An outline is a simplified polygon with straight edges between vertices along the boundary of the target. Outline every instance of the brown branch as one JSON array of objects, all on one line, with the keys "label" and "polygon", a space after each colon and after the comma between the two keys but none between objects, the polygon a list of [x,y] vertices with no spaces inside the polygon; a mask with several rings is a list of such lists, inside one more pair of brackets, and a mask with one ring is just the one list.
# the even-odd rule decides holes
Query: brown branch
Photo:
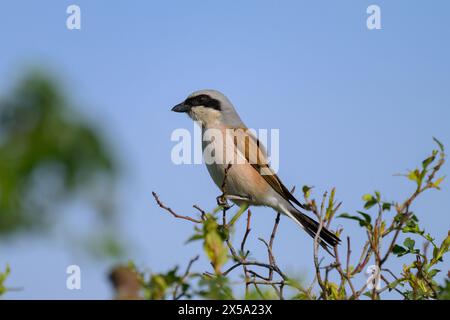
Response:
[{"label": "brown branch", "polygon": [[[317,214],[319,221],[319,226],[318,230],[314,239],[314,264],[316,272],[316,277],[319,285],[322,290],[322,295],[324,299],[324,300],[328,300],[328,295],[326,283],[324,283],[320,270],[320,265],[318,257],[319,248],[320,234],[322,230],[324,225],[324,221],[322,217],[323,216],[318,213]],[[322,209],[321,212],[322,214]]]},{"label": "brown branch", "polygon": [[190,271],[194,263],[199,260],[200,257],[198,256],[194,257],[196,258],[191,259],[186,269],[185,273],[175,288],[173,295],[173,299],[176,300],[180,300],[183,296],[184,298],[185,293],[180,293],[178,296],[178,291],[180,288],[182,284],[188,278],[190,274]]},{"label": "brown branch", "polygon": [[359,298],[364,292],[367,288],[368,286],[367,282],[359,291],[357,291],[356,295],[352,295],[349,299],[350,300],[354,300],[359,299]]},{"label": "brown branch", "polygon": [[[277,266],[276,263],[272,250],[272,249],[269,245],[264,239],[260,238],[258,239],[266,246],[268,253],[269,260],[269,264],[275,267]],[[273,278],[273,269],[269,270],[269,279],[272,280]]]},{"label": "brown branch", "polygon": [[[273,229],[271,234],[269,243],[268,243],[262,239],[259,239],[266,245],[268,252],[269,258],[269,262],[273,265],[277,266],[275,258],[273,254],[273,246],[276,235],[280,221],[281,215],[280,213],[277,213]],[[272,269],[269,273],[269,278],[272,279],[273,277],[273,273]]]},{"label": "brown branch", "polygon": [[282,280],[288,280],[287,276],[285,276],[283,272],[276,267],[272,265],[266,263],[262,263],[257,261],[240,261],[231,267],[221,275],[227,276],[228,275],[237,268],[244,265],[247,266],[255,266],[265,268],[270,270],[271,269],[275,272],[281,277],[284,279]]},{"label": "brown branch", "polygon": [[356,295],[356,291],[351,279],[350,271],[349,267],[350,263],[351,251],[350,237],[347,237],[347,248],[346,267],[346,271],[342,270],[342,265],[340,261],[339,252],[336,246],[334,249],[336,263],[335,267],[341,276],[342,281],[341,286],[345,286],[345,280],[348,283],[353,295]]},{"label": "brown branch", "polygon": [[248,210],[247,223],[246,227],[246,231],[242,240],[241,245],[241,251],[245,258],[246,257],[247,257],[249,252],[245,252],[245,245],[249,235],[251,231],[250,225],[251,221],[251,214],[252,216],[251,210]]},{"label": "brown branch", "polygon": [[249,273],[253,276],[258,278],[268,283],[272,281],[269,277],[266,277],[260,274],[253,270],[249,270]]},{"label": "brown branch", "polygon": [[[250,225],[251,221],[251,214],[252,214],[250,210],[248,210],[247,220],[246,231],[242,240],[241,245],[241,252],[245,260],[248,256],[250,252],[249,251],[245,252],[245,245],[248,237],[251,231]],[[247,267],[248,266],[243,266],[243,268],[245,279],[245,296],[247,297],[249,292],[250,282],[249,271]]]},{"label": "brown branch", "polygon": [[372,253],[369,241],[367,241],[365,245],[361,254],[360,259],[357,266],[351,275],[353,276],[359,273],[363,270],[370,260]]},{"label": "brown branch", "polygon": [[276,234],[278,230],[278,228],[281,218],[281,214],[279,213],[277,213],[277,216],[275,222],[270,239],[269,244],[269,246],[272,250],[274,242]]},{"label": "brown branch", "polygon": [[199,224],[203,223],[201,222],[203,221],[199,220],[186,216],[180,215],[175,212],[169,207],[168,207],[161,202],[158,195],[154,192],[152,192],[152,194],[157,203],[159,207],[165,210],[170,213],[170,214],[176,218],[185,220]]},{"label": "brown branch", "polygon": [[193,205],[193,208],[197,210],[201,213],[202,220],[205,221],[206,219],[207,213],[197,205]]}]

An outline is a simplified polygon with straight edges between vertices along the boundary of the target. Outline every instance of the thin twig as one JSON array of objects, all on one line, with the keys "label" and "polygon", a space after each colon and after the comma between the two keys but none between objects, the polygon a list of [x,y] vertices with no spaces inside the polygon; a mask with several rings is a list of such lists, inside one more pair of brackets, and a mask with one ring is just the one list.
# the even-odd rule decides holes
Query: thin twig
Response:
[{"label": "thin twig", "polygon": [[318,283],[322,290],[322,295],[325,300],[327,301],[328,297],[327,287],[322,278],[322,276],[320,270],[320,265],[318,257],[319,248],[320,234],[323,228],[324,221],[322,217],[318,212],[317,215],[319,219],[319,227],[314,239],[314,262],[316,273],[316,275]]},{"label": "thin twig", "polygon": [[245,252],[245,245],[249,235],[251,231],[250,225],[251,223],[251,214],[252,216],[251,210],[248,210],[247,220],[246,231],[242,240],[241,245],[241,251],[245,258],[248,254],[248,252]]},{"label": "thin twig", "polygon": [[156,201],[159,207],[160,207],[168,212],[176,218],[185,220],[200,224],[203,222],[200,220],[195,219],[188,216],[186,216],[180,215],[173,211],[171,208],[164,205],[159,198],[159,196],[154,192],[152,192],[152,194]]},{"label": "thin twig", "polygon": [[173,295],[174,300],[180,300],[185,294],[186,293],[182,293],[178,295],[178,291],[182,284],[187,279],[190,274],[190,271],[194,263],[199,260],[200,256],[196,256],[195,258],[191,259],[186,269],[185,273],[175,288]]},{"label": "thin twig", "polygon": [[206,219],[207,213],[197,205],[193,205],[193,209],[194,208],[200,212],[201,214],[202,220],[205,221]]}]

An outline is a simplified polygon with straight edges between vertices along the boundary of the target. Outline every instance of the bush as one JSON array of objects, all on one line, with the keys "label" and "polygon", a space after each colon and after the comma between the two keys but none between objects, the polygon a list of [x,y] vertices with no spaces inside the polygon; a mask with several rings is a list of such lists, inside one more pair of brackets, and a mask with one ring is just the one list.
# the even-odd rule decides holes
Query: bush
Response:
[{"label": "bush", "polygon": [[[157,194],[153,193],[156,203],[163,209],[177,219],[188,221],[194,225],[194,233],[188,241],[199,241],[203,243],[204,253],[212,265],[212,270],[200,273],[191,271],[193,265],[198,258],[192,259],[184,273],[180,273],[178,267],[162,274],[148,274],[137,272],[147,299],[169,299],[198,298],[230,300],[240,296],[234,292],[235,286],[231,285],[231,274],[240,270],[242,274],[243,296],[247,299],[293,299],[354,300],[363,298],[380,299],[388,292],[396,292],[400,298],[409,300],[448,299],[450,295],[449,280],[442,287],[435,281],[450,244],[450,234],[443,241],[438,241],[429,233],[420,227],[418,216],[411,211],[412,204],[425,192],[431,190],[439,190],[444,179],[438,175],[446,159],[443,146],[438,140],[434,139],[438,146],[422,163],[420,167],[403,175],[414,183],[415,189],[409,197],[402,201],[386,201],[378,191],[363,196],[364,209],[353,214],[343,213],[338,214],[341,204],[335,200],[335,188],[322,196],[319,202],[312,197],[312,187],[304,186],[302,190],[306,207],[320,221],[320,228],[331,228],[333,221],[337,218],[356,221],[368,238],[359,250],[357,265],[351,265],[353,251],[355,246],[348,236],[340,247],[333,248],[334,261],[328,265],[322,265],[321,250],[318,237],[314,240],[314,253],[312,259],[312,267],[315,271],[315,280],[306,287],[293,277],[289,276],[278,266],[273,247],[281,215],[277,215],[269,240],[259,239],[267,249],[268,261],[258,261],[250,259],[251,253],[246,247],[246,242],[251,232],[251,210],[243,206],[229,220],[230,208],[219,205],[211,214],[194,205],[199,214],[198,218],[179,215],[161,201]],[[247,216],[246,231],[237,248],[233,241],[233,226],[245,212]],[[386,268],[386,262],[391,259],[398,259],[402,257],[410,258],[399,275]],[[355,277],[368,270],[372,272],[366,284],[357,288],[354,282]],[[420,240],[426,242],[422,248],[418,248],[416,243]],[[402,243],[398,243],[401,233],[407,237]],[[335,235],[342,235],[343,229],[335,230]],[[330,281],[334,276],[338,281]]]}]

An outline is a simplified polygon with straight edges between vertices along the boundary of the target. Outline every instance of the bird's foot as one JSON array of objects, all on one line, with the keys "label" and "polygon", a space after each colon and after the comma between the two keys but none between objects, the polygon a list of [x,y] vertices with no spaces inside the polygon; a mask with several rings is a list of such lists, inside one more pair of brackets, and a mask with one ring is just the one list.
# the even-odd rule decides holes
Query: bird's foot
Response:
[{"label": "bird's foot", "polygon": [[228,200],[234,201],[238,203],[245,203],[250,204],[252,203],[252,199],[248,197],[241,196],[235,195],[222,194],[216,198],[218,206],[222,207],[226,210],[230,209],[233,205],[229,205]]},{"label": "bird's foot", "polygon": [[223,208],[226,210],[230,209],[231,207],[228,202],[224,193],[216,198],[218,206],[222,207]]}]

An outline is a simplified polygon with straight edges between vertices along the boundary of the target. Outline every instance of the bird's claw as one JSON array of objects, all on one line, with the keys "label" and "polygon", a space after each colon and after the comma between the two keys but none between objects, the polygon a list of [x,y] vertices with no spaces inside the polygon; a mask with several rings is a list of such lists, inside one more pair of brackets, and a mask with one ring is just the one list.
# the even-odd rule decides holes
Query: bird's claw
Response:
[{"label": "bird's claw", "polygon": [[226,195],[221,195],[217,197],[217,202],[218,206],[219,206],[225,209],[226,210],[230,209],[231,207],[228,202],[225,196]]}]

